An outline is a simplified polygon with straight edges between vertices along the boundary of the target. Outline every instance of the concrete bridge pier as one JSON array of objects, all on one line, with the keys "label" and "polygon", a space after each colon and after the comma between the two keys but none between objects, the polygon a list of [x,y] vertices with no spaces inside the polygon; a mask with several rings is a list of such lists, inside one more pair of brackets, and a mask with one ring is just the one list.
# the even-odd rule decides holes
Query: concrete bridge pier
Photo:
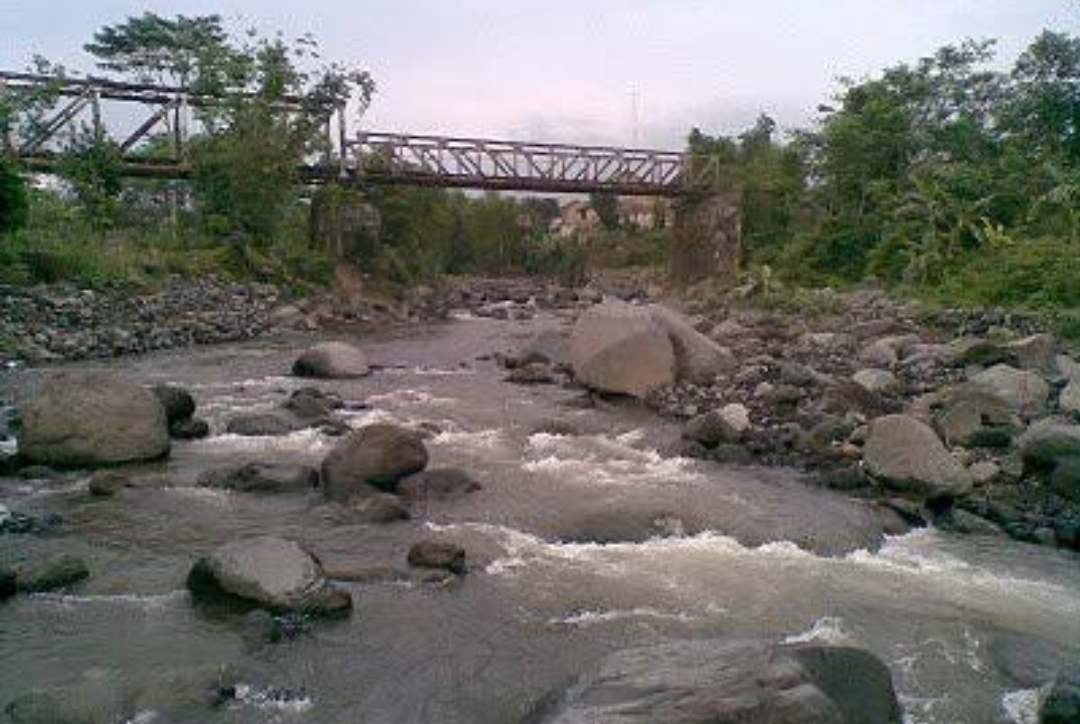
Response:
[{"label": "concrete bridge pier", "polygon": [[676,203],[672,235],[672,249],[670,271],[671,282],[680,286],[688,286],[706,279],[735,280],[739,268],[741,245],[741,214],[737,193],[729,191],[706,194],[698,194],[685,196]]}]

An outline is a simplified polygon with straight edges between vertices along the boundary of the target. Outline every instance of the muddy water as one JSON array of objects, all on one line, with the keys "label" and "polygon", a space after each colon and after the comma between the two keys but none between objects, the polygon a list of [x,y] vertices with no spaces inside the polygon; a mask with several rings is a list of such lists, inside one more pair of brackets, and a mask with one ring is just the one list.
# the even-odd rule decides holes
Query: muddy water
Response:
[{"label": "muddy water", "polygon": [[[560,320],[550,318],[524,323],[461,318],[437,327],[362,343],[381,370],[368,379],[321,385],[372,407],[349,415],[353,427],[377,420],[433,424],[440,432],[428,441],[433,465],[464,468],[485,488],[460,502],[429,504],[410,522],[381,526],[341,525],[326,517],[316,495],[263,496],[196,489],[194,479],[208,467],[256,459],[318,462],[335,441],[310,431],[269,439],[219,434],[229,414],[275,406],[302,382],[284,375],[302,340],[277,340],[105,363],[145,382],[170,381],[189,387],[217,433],[207,440],[176,444],[168,462],[131,471],[141,486],[114,500],[90,500],[80,475],[56,480],[0,480],[0,504],[29,513],[57,512],[67,521],[60,534],[44,537],[4,536],[0,556],[6,562],[63,550],[86,558],[92,577],[71,594],[20,597],[0,607],[0,705],[30,688],[83,686],[93,691],[121,691],[138,722],[515,722],[545,693],[612,648],[670,638],[737,635],[847,643],[872,649],[891,667],[909,722],[1026,722],[1036,693],[1003,674],[991,653],[992,641],[1006,633],[1080,650],[1080,567],[1076,556],[996,539],[960,538],[925,530],[883,539],[878,515],[871,507],[808,488],[791,471],[722,467],[659,455],[678,430],[633,407],[576,408],[572,389],[509,385],[489,356]],[[218,618],[194,609],[182,586],[192,560],[218,542],[269,531],[302,540],[328,564],[401,566],[410,543],[432,535],[460,541],[469,550],[471,571],[461,584],[445,588],[399,583],[346,584],[358,606],[351,619],[315,625],[284,644],[262,645],[239,618]],[[207,715],[202,693],[222,668],[241,681],[237,700]],[[589,544],[589,534],[626,520],[646,521],[637,542]],[[648,538],[649,520],[678,520],[682,536]],[[33,385],[35,373],[9,374],[7,393]],[[555,419],[578,435],[535,432]]]}]

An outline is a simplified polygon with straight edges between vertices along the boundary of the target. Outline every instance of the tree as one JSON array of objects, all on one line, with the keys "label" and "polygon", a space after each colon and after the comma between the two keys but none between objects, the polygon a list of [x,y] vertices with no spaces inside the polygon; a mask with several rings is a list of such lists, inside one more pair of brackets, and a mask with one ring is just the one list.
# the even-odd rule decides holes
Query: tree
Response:
[{"label": "tree", "polygon": [[141,82],[189,86],[210,67],[220,68],[222,59],[227,57],[227,35],[222,26],[220,15],[213,15],[191,18],[181,15],[169,20],[149,11],[138,17],[130,17],[121,23],[105,26],[95,33],[94,41],[85,45],[84,49],[96,58],[98,66],[105,70],[121,73]]},{"label": "tree", "polygon": [[596,213],[603,227],[608,230],[614,230],[618,228],[620,220],[619,215],[618,197],[614,194],[609,192],[595,192],[590,194],[589,199],[590,206]]}]

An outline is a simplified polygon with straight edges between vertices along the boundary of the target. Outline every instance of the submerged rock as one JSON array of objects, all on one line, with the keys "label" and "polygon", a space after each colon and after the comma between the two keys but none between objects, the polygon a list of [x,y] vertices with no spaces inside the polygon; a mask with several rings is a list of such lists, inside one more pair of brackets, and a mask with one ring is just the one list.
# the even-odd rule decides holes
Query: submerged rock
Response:
[{"label": "submerged rock", "polygon": [[79,558],[68,554],[58,554],[20,568],[16,572],[16,586],[18,591],[23,593],[46,592],[66,587],[83,580],[89,576],[89,570],[85,562]]},{"label": "submerged rock", "polygon": [[251,462],[241,465],[208,471],[199,476],[198,486],[249,492],[279,493],[288,492],[308,492],[319,486],[319,474],[317,470],[309,466],[297,464]]},{"label": "submerged rock", "polygon": [[440,468],[427,470],[403,478],[397,485],[397,490],[403,499],[409,502],[426,501],[440,501],[458,498],[482,489],[481,485],[467,473],[458,469]]},{"label": "submerged rock", "polygon": [[319,562],[297,543],[274,535],[232,541],[218,548],[194,564],[187,579],[188,589],[198,598],[230,597],[275,612],[298,612],[316,615],[335,615],[347,613],[352,607],[351,596],[328,583]]},{"label": "submerged rock", "polygon": [[764,642],[687,640],[619,651],[604,658],[593,671],[581,677],[561,696],[548,697],[525,721],[545,724],[752,724],[900,724],[902,716],[887,666],[867,651],[848,647],[784,646]]},{"label": "submerged rock", "polygon": [[170,444],[165,410],[150,390],[113,375],[78,372],[65,372],[49,377],[22,411],[22,427],[19,439],[19,453],[28,461],[62,467],[98,466],[161,458],[169,452]]},{"label": "submerged rock", "polygon": [[226,424],[226,433],[244,436],[276,436],[283,435],[306,428],[307,424],[286,413],[285,412],[261,412],[241,413],[230,418]]},{"label": "submerged rock", "polygon": [[894,489],[931,497],[944,494],[959,495],[970,491],[973,482],[970,474],[958,460],[951,455],[931,428],[917,419],[903,415],[890,415],[872,420],[863,454],[868,471]]},{"label": "submerged rock", "polygon": [[333,341],[315,345],[303,352],[293,365],[292,372],[295,376],[325,379],[343,379],[363,377],[371,373],[365,354],[358,349],[344,342]]},{"label": "submerged rock", "polygon": [[424,470],[428,461],[428,454],[420,434],[410,429],[386,423],[377,423],[359,429],[344,437],[330,452],[323,461],[321,469],[324,492],[329,499],[342,501],[354,496],[370,495],[380,489],[393,491],[400,478]]},{"label": "submerged rock", "polygon": [[415,568],[430,569],[443,569],[459,575],[466,573],[466,553],[463,547],[456,544],[440,541],[426,540],[413,545],[408,552],[407,559],[409,565]]},{"label": "submerged rock", "polygon": [[92,476],[88,485],[88,489],[91,495],[97,497],[113,497],[124,489],[132,486],[132,481],[125,475],[112,471],[99,471]]}]

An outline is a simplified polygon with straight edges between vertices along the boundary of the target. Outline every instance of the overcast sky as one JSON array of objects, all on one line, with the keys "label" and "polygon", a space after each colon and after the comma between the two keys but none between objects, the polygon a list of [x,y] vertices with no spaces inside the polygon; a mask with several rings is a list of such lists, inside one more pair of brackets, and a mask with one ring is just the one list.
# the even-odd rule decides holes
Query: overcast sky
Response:
[{"label": "overcast sky", "polygon": [[379,88],[364,125],[372,129],[589,143],[629,143],[636,137],[644,145],[678,148],[691,126],[733,134],[750,124],[760,111],[772,114],[784,128],[805,124],[834,89],[837,76],[863,76],[900,61],[912,60],[965,37],[998,39],[1001,62],[1009,62],[1042,30],[1048,28],[1080,35],[1080,0],[241,0],[210,2],[202,0],[0,0],[0,68],[21,69],[35,52],[86,72],[94,69],[81,47],[99,27],[148,10],[164,15],[221,13],[232,27],[314,34],[321,42],[326,57],[370,70]]}]

